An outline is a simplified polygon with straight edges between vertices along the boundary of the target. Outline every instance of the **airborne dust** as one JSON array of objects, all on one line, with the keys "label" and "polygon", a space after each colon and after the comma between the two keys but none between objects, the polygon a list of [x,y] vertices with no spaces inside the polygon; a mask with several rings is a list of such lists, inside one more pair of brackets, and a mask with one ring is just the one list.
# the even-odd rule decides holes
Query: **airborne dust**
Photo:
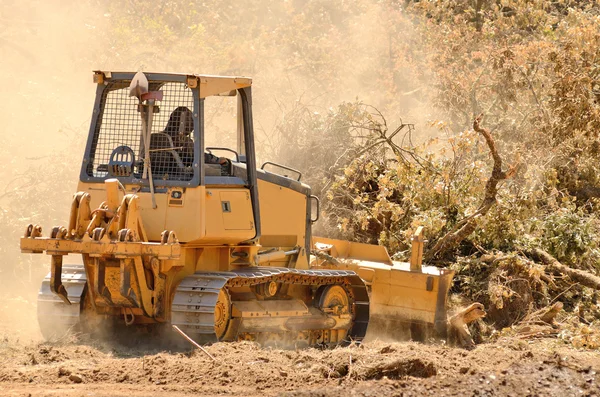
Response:
[{"label": "airborne dust", "polygon": [[[286,152],[293,151],[277,138],[277,127],[295,107],[302,106],[315,114],[322,113],[344,101],[362,100],[386,110],[386,104],[381,102],[386,90],[401,90],[410,85],[411,73],[390,57],[391,46],[411,46],[410,23],[404,20],[400,39],[371,21],[385,16],[385,10],[376,4],[349,12],[349,6],[337,9],[326,2],[317,7],[304,8],[298,3],[269,3],[251,5],[242,13],[223,3],[197,5],[199,10],[189,13],[185,2],[158,2],[153,6],[140,2],[81,1],[74,4],[58,1],[25,0],[0,2],[0,48],[3,104],[0,108],[0,134],[2,138],[0,172],[0,304],[1,332],[16,333],[26,340],[40,338],[34,314],[37,289],[48,268],[49,258],[44,255],[20,254],[17,241],[28,223],[39,223],[46,234],[53,226],[67,223],[71,196],[75,190],[95,93],[91,70],[136,70],[252,76],[254,83],[254,115],[259,161],[276,160],[285,163]],[[209,109],[208,144],[232,141],[227,137],[229,126],[233,126],[233,100]],[[409,93],[396,102],[394,113],[424,125],[429,109]],[[383,66],[396,70],[384,84],[375,71]],[[77,257],[69,257],[66,262],[77,263]]]},{"label": "airborne dust", "polygon": [[[425,47],[414,28],[425,19],[410,21],[399,9],[410,1],[342,0],[263,0],[238,3],[219,0],[184,0],[145,2],[141,0],[83,0],[71,3],[60,0],[1,0],[0,5],[0,93],[3,100],[0,109],[0,353],[0,394],[6,390],[16,395],[112,395],[127,396],[200,394],[281,395],[305,396],[320,395],[401,395],[447,394],[464,395],[598,395],[600,380],[597,352],[575,350],[559,338],[538,340],[502,337],[469,351],[436,344],[368,342],[362,345],[323,351],[315,349],[292,351],[263,349],[252,343],[215,344],[207,348],[218,360],[213,362],[199,352],[173,354],[144,349],[120,349],[92,343],[42,343],[36,320],[36,292],[50,265],[48,256],[21,254],[17,245],[27,223],[39,223],[46,235],[53,225],[65,225],[78,176],[94,98],[93,70],[159,71],[252,76],[258,164],[271,159],[283,163],[294,150],[279,131],[294,131],[298,114],[309,113],[314,121],[342,103],[360,100],[379,108],[392,130],[401,121],[415,124],[416,140],[430,134],[428,123],[436,119],[437,110],[425,92],[438,76],[420,61],[432,47]],[[233,104],[226,101],[210,109],[208,132],[213,144],[233,133]],[[478,98],[463,95],[465,88],[451,79],[463,72],[458,68],[445,76],[449,88],[456,91],[455,102],[445,103],[465,111],[466,124],[471,123],[469,105]],[[460,58],[462,49],[452,45],[453,30],[443,31],[439,46],[447,46],[446,59]],[[523,10],[536,10],[545,3],[561,8],[566,2],[524,2]],[[482,61],[476,51],[465,68],[478,69]],[[428,8],[435,14],[438,1],[413,2]],[[452,2],[459,8],[466,4],[493,2]],[[553,37],[551,24],[543,37]],[[511,88],[499,83],[499,92]],[[77,256],[64,261],[77,264]],[[444,16],[457,16],[443,9]],[[482,75],[473,77],[473,87]]]}]

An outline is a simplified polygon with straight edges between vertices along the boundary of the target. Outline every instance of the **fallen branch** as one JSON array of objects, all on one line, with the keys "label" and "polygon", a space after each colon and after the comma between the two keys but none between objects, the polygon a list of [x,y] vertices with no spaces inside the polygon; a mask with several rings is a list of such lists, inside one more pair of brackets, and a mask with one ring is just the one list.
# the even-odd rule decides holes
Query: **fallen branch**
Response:
[{"label": "fallen branch", "polygon": [[424,261],[429,261],[435,257],[455,248],[467,237],[475,230],[478,220],[487,213],[496,201],[496,197],[498,189],[498,183],[503,180],[511,177],[516,169],[511,167],[507,172],[502,171],[502,160],[497,149],[493,138],[488,130],[479,125],[483,115],[479,115],[473,122],[473,129],[482,135],[486,141],[494,162],[492,173],[486,184],[484,199],[478,208],[474,213],[455,225],[453,229],[436,242],[436,244],[425,254]]},{"label": "fallen branch", "polygon": [[555,318],[563,310],[563,305],[561,302],[557,302],[552,305],[538,310],[529,314],[517,324],[512,327],[517,334],[517,338],[522,339],[542,338],[547,337],[553,337],[557,336],[559,332],[560,324],[556,322]]},{"label": "fallen branch", "polygon": [[352,371],[353,370],[352,365],[352,354],[350,354],[349,357],[349,361],[348,372],[346,376],[347,379],[351,379]]},{"label": "fallen branch", "polygon": [[585,271],[569,267],[561,263],[555,258],[544,250],[538,248],[534,248],[529,250],[524,250],[525,254],[529,256],[533,259],[542,262],[549,271],[556,275],[566,275],[574,281],[584,286],[598,290],[600,290],[600,277],[594,275]]},{"label": "fallen branch", "polygon": [[539,330],[527,332],[521,332],[517,337],[520,339],[524,339],[541,338],[548,337],[552,336],[553,337],[558,335],[560,333],[558,331],[551,329],[547,329],[545,330]]},{"label": "fallen branch", "polygon": [[424,260],[428,261],[432,259],[436,256],[452,249],[459,245],[462,241],[474,231],[477,225],[477,220],[481,217],[481,213],[469,218],[467,222],[460,224],[461,227],[456,227],[451,231],[447,233],[444,237],[437,241],[433,248],[426,253]]},{"label": "fallen branch", "polygon": [[[532,265],[536,263],[523,255],[511,254],[485,254],[480,257],[479,260],[481,262],[492,265],[496,265],[501,262],[507,260],[517,258],[521,260],[526,261],[528,265]],[[551,287],[556,288],[556,286],[551,276],[545,273],[539,274],[539,278]]]},{"label": "fallen branch", "polygon": [[206,350],[192,339],[186,334],[178,327],[176,325],[172,325],[173,329],[179,333],[181,335],[189,342],[197,348],[201,350],[203,352],[210,358],[214,361],[216,361],[216,359]]},{"label": "fallen branch", "polygon": [[555,302],[552,306],[543,308],[536,311],[526,316],[520,323],[536,324],[534,323],[546,324],[550,325],[554,327],[556,324],[555,319],[558,314],[563,308],[563,302]]}]

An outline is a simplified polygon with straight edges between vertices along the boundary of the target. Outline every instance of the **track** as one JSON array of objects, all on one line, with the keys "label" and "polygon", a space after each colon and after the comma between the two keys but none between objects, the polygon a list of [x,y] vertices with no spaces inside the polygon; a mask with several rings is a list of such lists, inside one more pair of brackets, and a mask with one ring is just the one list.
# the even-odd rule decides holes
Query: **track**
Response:
[{"label": "track", "polygon": [[[350,309],[348,324],[342,331],[345,340],[361,341],[366,332],[369,318],[369,302],[366,288],[362,280],[353,271],[321,270],[300,270],[296,269],[264,267],[225,272],[199,272],[185,278],[177,288],[172,304],[172,324],[177,325],[192,337],[201,340],[235,340],[246,339],[262,341],[272,340],[292,342],[305,341],[308,345],[321,344],[336,344],[338,335],[326,324],[336,325],[335,317],[339,322],[341,316],[326,314],[313,302],[304,307],[301,301],[318,302],[318,293],[328,286],[341,286],[349,297]],[[279,298],[275,296],[262,300],[259,295],[255,299],[247,292],[261,285],[268,285],[275,282],[280,288]],[[291,297],[286,294],[288,288],[298,288],[302,286],[316,295],[315,299],[309,295]],[[248,309],[244,314],[232,315],[233,306],[246,307],[260,307],[262,311]]]},{"label": "track", "polygon": [[64,264],[62,271],[62,282],[68,293],[68,297],[72,305],[67,304],[50,290],[50,272],[44,279],[38,294],[37,315],[40,328],[42,334],[46,340],[52,340],[63,336],[70,330],[78,326],[80,315],[80,303],[84,288],[86,284],[86,277],[83,265],[76,265]]},{"label": "track", "polygon": [[[361,341],[365,335],[369,319],[369,300],[365,284],[354,272],[334,270],[305,270],[263,267],[226,272],[199,272],[185,278],[176,289],[172,304],[171,323],[178,326],[192,337],[202,342],[220,340],[231,341],[247,339],[267,343],[271,341],[291,343],[301,342],[308,345],[323,344],[337,344],[342,341]],[[38,296],[38,320],[42,334],[48,340],[58,339],[80,325],[81,301],[86,283],[85,269],[80,265],[63,265],[62,281],[72,305],[68,305],[50,291],[50,273],[43,281]],[[338,286],[338,292],[343,289],[348,298],[349,313],[333,313],[319,306],[319,298],[329,286]],[[274,282],[278,287],[277,296],[265,298],[256,293],[257,288]],[[261,308],[262,312],[252,311],[252,315],[261,317],[248,318],[248,310],[236,316],[232,311],[234,307],[249,306]],[[288,295],[288,289],[296,289],[295,293]],[[296,291],[303,288],[301,294]]]}]

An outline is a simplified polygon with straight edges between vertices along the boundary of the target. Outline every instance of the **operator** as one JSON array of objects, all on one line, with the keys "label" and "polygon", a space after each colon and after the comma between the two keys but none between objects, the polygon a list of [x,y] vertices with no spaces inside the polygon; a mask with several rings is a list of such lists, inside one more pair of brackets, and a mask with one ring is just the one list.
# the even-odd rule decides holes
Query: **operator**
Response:
[{"label": "operator", "polygon": [[207,164],[219,164],[223,166],[226,166],[228,162],[228,159],[224,157],[219,157],[214,155],[210,153],[204,153],[204,162]]},{"label": "operator", "polygon": [[[186,106],[179,106],[171,114],[165,130],[163,132],[169,135],[172,139],[175,149],[181,157],[183,163],[187,166],[192,166],[194,155],[194,142],[190,135],[194,127],[192,112]],[[219,157],[209,153],[204,153],[204,162],[207,164],[218,164],[225,167],[228,163],[228,159],[224,157]]]}]

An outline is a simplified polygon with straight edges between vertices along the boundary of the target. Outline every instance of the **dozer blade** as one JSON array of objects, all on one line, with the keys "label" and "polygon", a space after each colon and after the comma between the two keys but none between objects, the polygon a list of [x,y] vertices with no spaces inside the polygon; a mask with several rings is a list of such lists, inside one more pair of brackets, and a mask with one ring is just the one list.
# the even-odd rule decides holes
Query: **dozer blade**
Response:
[{"label": "dozer blade", "polygon": [[413,241],[413,256],[411,263],[392,261],[385,247],[318,237],[313,237],[313,244],[318,256],[310,265],[314,268],[347,269],[356,272],[368,287],[370,296],[370,316],[368,337],[383,336],[400,339],[410,336],[414,339],[422,339],[424,331],[432,327],[439,336],[444,337],[446,330],[446,316],[447,296],[452,283],[454,271],[420,264],[423,240],[418,236]]}]

